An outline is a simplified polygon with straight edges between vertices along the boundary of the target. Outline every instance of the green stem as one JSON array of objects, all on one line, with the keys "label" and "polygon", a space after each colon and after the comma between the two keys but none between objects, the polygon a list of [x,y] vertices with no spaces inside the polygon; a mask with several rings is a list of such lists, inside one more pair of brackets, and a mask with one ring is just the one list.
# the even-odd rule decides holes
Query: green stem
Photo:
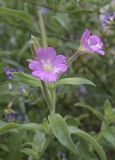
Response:
[{"label": "green stem", "polygon": [[[54,114],[55,112],[55,89],[52,83],[51,85],[42,81],[41,80],[42,90],[43,94],[46,101],[48,107],[50,111],[50,114]],[[43,48],[47,48],[47,40],[45,28],[42,16],[40,12],[38,12],[39,20],[40,27],[41,33],[42,44]],[[42,150],[38,156],[39,157],[35,157],[36,160],[40,160],[41,158],[41,157],[45,151],[50,142],[53,137],[52,138],[52,134],[51,129],[47,135],[47,137],[42,149]],[[35,52],[36,50],[36,48],[39,47],[34,36],[31,37],[33,43],[32,44],[32,48]],[[38,58],[39,60],[39,57]]]},{"label": "green stem", "polygon": [[31,44],[34,51],[36,54],[36,50],[40,47],[40,45],[37,38],[32,35],[31,36],[30,44]]},{"label": "green stem", "polygon": [[[52,88],[48,88],[48,84],[47,84],[43,82],[41,82],[42,84],[42,90],[46,101],[51,114],[55,113],[55,97],[54,99],[55,95],[55,90]],[[40,27],[41,32],[42,44],[44,48],[47,48],[48,44],[47,46],[47,38],[46,34],[45,27],[44,23],[43,18],[40,12],[38,12],[39,19]]]},{"label": "green stem", "polygon": [[41,80],[42,87],[42,91],[45,99],[48,107],[51,112],[51,104],[49,94],[47,87],[47,85],[42,81]]},{"label": "green stem", "polygon": [[70,65],[73,61],[77,60],[76,59],[80,54],[80,52],[75,52],[75,54],[74,54],[68,59],[67,64]]},{"label": "green stem", "polygon": [[[54,114],[55,112],[55,87],[54,89],[53,85],[51,85],[42,81],[41,80],[42,87],[42,91],[48,107],[50,111],[50,114]],[[40,27],[41,32],[41,36],[43,48],[47,48],[48,44],[47,46],[47,40],[45,28],[42,16],[40,12],[38,12]],[[42,150],[42,151],[38,157],[37,156],[37,160],[40,160],[41,158],[41,157],[45,151],[50,142],[52,138],[51,132],[51,130],[47,136],[47,138]]]},{"label": "green stem", "polygon": [[47,48],[48,44],[47,46],[47,39],[45,27],[44,23],[43,18],[40,12],[38,12],[39,21],[41,34],[42,42],[43,47],[46,48]]},{"label": "green stem", "polygon": [[55,109],[56,105],[55,107],[56,99],[56,94],[54,86],[52,85],[50,89],[50,93],[51,101],[51,114],[54,114],[55,113]]},{"label": "green stem", "polygon": [[55,112],[55,98],[56,100],[55,96],[56,98],[55,93],[55,87],[54,89],[51,85],[51,88],[48,88],[48,84],[45,84],[44,82],[40,82],[42,83],[42,89],[44,96],[45,99],[51,114],[54,114]]}]

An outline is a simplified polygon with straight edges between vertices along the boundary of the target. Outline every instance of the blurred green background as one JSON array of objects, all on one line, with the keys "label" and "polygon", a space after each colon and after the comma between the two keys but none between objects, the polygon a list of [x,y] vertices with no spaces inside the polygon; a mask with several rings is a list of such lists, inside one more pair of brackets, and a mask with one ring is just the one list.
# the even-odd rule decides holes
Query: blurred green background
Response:
[{"label": "blurred green background", "polygon": [[[43,99],[41,92],[38,88],[29,86],[25,84],[17,83],[14,81],[9,81],[3,70],[5,66],[9,66],[11,68],[21,68],[26,73],[32,74],[31,73],[28,68],[28,59],[32,59],[33,57],[30,45],[30,41],[31,35],[36,36],[40,43],[40,33],[38,15],[38,9],[42,13],[47,32],[48,46],[54,47],[58,53],[66,55],[68,57],[72,56],[79,47],[81,37],[86,28],[90,29],[92,33],[99,35],[104,43],[106,55],[102,56],[95,54],[90,54],[80,55],[69,68],[68,72],[62,77],[83,77],[88,79],[95,83],[96,87],[83,85],[79,87],[65,87],[65,86],[58,88],[57,93],[58,95],[57,100],[57,111],[63,115],[69,115],[77,117],[81,114],[87,113],[86,110],[74,107],[75,102],[83,102],[102,112],[103,112],[103,105],[105,100],[109,99],[113,107],[115,106],[115,82],[114,84],[115,76],[115,27],[109,27],[103,26],[100,16],[107,12],[111,12],[115,11],[115,5],[111,4],[115,1],[107,0],[37,0],[0,0],[0,71],[0,119],[5,120],[5,110],[11,104],[12,109],[16,111],[24,114],[26,121],[40,123],[43,117],[48,115],[49,112]],[[97,120],[95,116],[88,112],[88,118],[83,119],[81,128],[88,132],[93,131],[98,132],[100,128],[100,121]],[[108,156],[108,160],[115,160],[115,147],[108,147],[106,151]],[[55,152],[62,149],[54,150],[51,144],[50,152],[48,149],[49,155],[58,154]],[[4,150],[1,146],[0,151],[0,157],[4,157]],[[4,136],[4,138],[0,137],[1,143],[3,140],[3,145],[8,138]],[[58,144],[55,142],[55,145],[58,149]],[[12,90],[8,87],[12,86]],[[48,158],[47,153],[46,156]]]}]

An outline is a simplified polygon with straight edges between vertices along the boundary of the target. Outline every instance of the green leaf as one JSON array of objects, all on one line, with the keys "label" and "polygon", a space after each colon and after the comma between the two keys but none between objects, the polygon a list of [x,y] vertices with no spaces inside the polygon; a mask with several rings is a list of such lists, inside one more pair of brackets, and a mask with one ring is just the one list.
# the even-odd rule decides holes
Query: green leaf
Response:
[{"label": "green leaf", "polygon": [[9,151],[7,155],[8,156],[8,160],[14,160],[12,159],[18,160],[22,159],[22,155],[20,151],[20,149],[24,140],[24,139],[26,135],[26,133],[22,130],[21,130],[17,132],[12,132],[14,133],[10,134],[8,141],[8,149]]},{"label": "green leaf", "polygon": [[2,7],[0,7],[0,14],[5,15],[10,15],[11,16],[20,18],[20,20],[22,20],[28,24],[28,25],[32,26],[32,22],[33,24],[31,16],[24,11],[11,9]]},{"label": "green leaf", "polygon": [[[7,81],[3,83],[0,85],[0,101],[3,101],[3,99],[6,103],[7,97],[10,98],[12,97],[10,96],[17,96],[19,93],[18,88],[19,90],[19,86],[18,86],[15,84],[11,82],[7,82]],[[13,88],[13,93],[12,91]]]},{"label": "green leaf", "polygon": [[42,44],[44,48],[47,48],[48,44],[47,43],[47,37],[45,27],[43,18],[41,12],[40,11],[38,12],[39,22],[41,34]]},{"label": "green leaf", "polygon": [[43,131],[43,128],[41,124],[32,123],[29,123],[21,125],[21,129],[26,130],[30,130],[37,131],[40,130],[38,131]]},{"label": "green leaf", "polygon": [[3,121],[0,121],[0,135],[5,133],[9,130],[18,128],[17,129],[27,130],[40,131],[42,132],[43,130],[43,128],[41,124],[31,123],[23,124],[11,123],[7,123]]},{"label": "green leaf", "polygon": [[115,114],[114,112],[111,116],[110,118],[109,116],[109,124],[112,123],[114,123],[115,121]]},{"label": "green leaf", "polygon": [[71,116],[67,116],[63,119],[65,119],[67,124],[69,125],[76,126],[81,126],[80,120]]},{"label": "green leaf", "polygon": [[10,130],[14,129],[18,128],[22,125],[14,123],[10,123],[0,122],[0,135],[5,134],[7,132],[12,131]]},{"label": "green leaf", "polygon": [[115,127],[108,127],[110,128],[106,128],[106,130],[103,130],[102,135],[109,143],[111,143],[114,148],[115,148]]},{"label": "green leaf", "polygon": [[53,114],[49,116],[48,119],[50,123],[52,130],[57,139],[59,140],[62,145],[63,145],[71,151],[76,154],[78,154],[77,150],[76,149],[75,145],[74,145],[69,132],[67,125],[64,119],[58,114]]},{"label": "green leaf", "polygon": [[76,103],[74,106],[80,107],[88,110],[91,112],[97,117],[101,120],[104,120],[104,117],[102,113],[97,111],[90,106],[82,103]]},{"label": "green leaf", "polygon": [[[36,150],[29,148],[24,148],[20,151],[30,156],[34,157],[38,156],[36,154]],[[33,145],[34,147],[34,144]]]},{"label": "green leaf", "polygon": [[82,140],[78,141],[78,142],[76,146],[77,149],[81,158],[83,158],[85,160],[97,160],[96,156],[94,155],[96,154],[91,153],[89,146],[89,144]]},{"label": "green leaf", "polygon": [[65,119],[67,124],[73,126],[78,126],[76,127],[81,126],[81,122],[80,121],[84,119],[89,117],[89,115],[87,114],[82,114],[76,118],[71,116],[65,116],[64,119]]},{"label": "green leaf", "polygon": [[97,153],[100,158],[100,160],[107,160],[106,157],[105,153],[102,147],[101,146],[92,136],[85,132],[81,130],[76,127],[71,126],[69,127],[68,128],[71,134],[75,134],[82,139],[87,142],[91,144],[91,145]]},{"label": "green leaf", "polygon": [[21,72],[15,72],[14,74],[13,72],[14,78],[14,80],[16,80],[23,83],[33,86],[39,86],[40,88],[41,84],[41,83],[39,79],[35,78],[32,76],[28,74]]},{"label": "green leaf", "polygon": [[86,84],[95,86],[96,85],[92,82],[84,78],[65,78],[60,80],[55,84],[58,85],[66,85],[64,84],[73,85],[81,85]]},{"label": "green leaf", "polygon": [[[26,154],[32,156],[36,159],[40,159],[38,158],[40,154],[41,154],[43,149],[44,149],[44,145],[47,145],[45,144],[47,140],[44,132],[38,131],[37,131],[33,139],[33,142],[28,142],[23,145],[24,146],[29,146],[27,147],[22,149],[21,151]],[[31,148],[28,147],[31,146]]]},{"label": "green leaf", "polygon": [[105,121],[106,125],[108,125],[115,121],[115,114],[111,104],[109,100],[106,100],[104,104],[104,113]]},{"label": "green leaf", "polygon": [[109,100],[106,100],[104,104],[104,110],[105,120],[107,117],[107,120],[110,116],[111,118],[112,112],[112,108],[111,104]]},{"label": "green leaf", "polygon": [[63,28],[67,30],[68,22],[69,18],[68,20],[68,14],[60,13],[58,13],[54,16],[53,17]]},{"label": "green leaf", "polygon": [[39,153],[42,152],[44,146],[46,141],[46,137],[44,132],[37,132],[34,137],[34,144],[36,144],[37,148],[37,150]]},{"label": "green leaf", "polygon": [[30,28],[33,26],[33,22],[31,16],[25,12],[20,10],[9,9],[9,8],[0,7],[0,15],[4,15],[14,17],[18,19],[19,21],[19,19],[26,23]]}]

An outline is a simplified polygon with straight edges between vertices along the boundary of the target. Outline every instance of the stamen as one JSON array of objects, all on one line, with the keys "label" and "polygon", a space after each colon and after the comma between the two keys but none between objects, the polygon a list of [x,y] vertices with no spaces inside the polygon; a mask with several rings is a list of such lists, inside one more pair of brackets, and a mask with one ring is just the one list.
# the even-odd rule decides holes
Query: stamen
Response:
[{"label": "stamen", "polygon": [[52,65],[51,65],[50,61],[45,62],[45,61],[42,60],[43,68],[43,70],[47,72],[51,72],[53,69]]}]

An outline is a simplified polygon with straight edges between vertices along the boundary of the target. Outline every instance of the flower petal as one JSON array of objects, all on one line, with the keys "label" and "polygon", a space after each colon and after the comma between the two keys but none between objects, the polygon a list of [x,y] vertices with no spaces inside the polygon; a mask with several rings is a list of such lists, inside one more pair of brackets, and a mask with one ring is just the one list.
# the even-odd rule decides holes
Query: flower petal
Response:
[{"label": "flower petal", "polygon": [[54,48],[50,47],[48,47],[46,52],[47,56],[47,59],[51,62],[53,62],[55,60],[56,56],[56,52]]},{"label": "flower petal", "polygon": [[53,62],[56,56],[56,52],[54,48],[50,47],[46,48],[40,48],[37,50],[37,54],[38,60],[42,60],[47,61],[48,60]]},{"label": "flower petal", "polygon": [[101,55],[105,55],[105,52],[103,50],[99,50],[97,53]]},{"label": "flower petal", "polygon": [[39,78],[41,80],[48,82],[55,82],[57,79],[57,74],[51,72],[51,73],[46,72],[42,71],[36,71],[32,72],[32,75],[35,77]]},{"label": "flower petal", "polygon": [[101,49],[102,47],[103,49],[103,44],[101,40],[97,35],[92,35],[94,36],[90,36],[90,41],[92,46],[93,45],[99,44]]},{"label": "flower petal", "polygon": [[36,52],[37,56],[38,61],[39,60],[44,59],[44,54],[45,56],[44,51],[45,53],[45,48],[38,48]]},{"label": "flower petal", "polygon": [[57,57],[56,55],[56,58],[53,64],[54,66],[54,70],[55,74],[57,70],[57,73],[64,73],[67,69],[68,67],[66,63],[66,57],[62,55],[58,55]]},{"label": "flower petal", "polygon": [[36,61],[32,60],[29,64],[29,69],[34,70],[38,70],[42,68],[42,66],[40,62],[38,61]]},{"label": "flower petal", "polygon": [[82,43],[83,43],[87,40],[89,39],[90,35],[90,31],[87,29],[86,29],[82,36],[81,41],[82,39]]},{"label": "flower petal", "polygon": [[54,63],[56,64],[57,62],[57,64],[62,63],[66,63],[66,57],[62,55],[57,55]]},{"label": "flower petal", "polygon": [[81,39],[82,45],[82,47],[86,50],[90,52],[92,52],[92,50],[89,45],[88,42],[88,41],[90,37],[90,32],[87,28],[86,30],[83,34]]}]

